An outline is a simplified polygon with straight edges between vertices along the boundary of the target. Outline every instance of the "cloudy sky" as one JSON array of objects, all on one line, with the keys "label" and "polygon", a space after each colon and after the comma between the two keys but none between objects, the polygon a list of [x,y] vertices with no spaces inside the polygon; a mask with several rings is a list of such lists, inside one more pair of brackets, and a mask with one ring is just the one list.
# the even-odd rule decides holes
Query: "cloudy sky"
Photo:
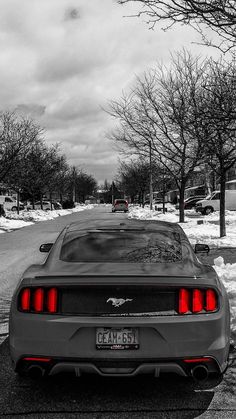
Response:
[{"label": "cloudy sky", "polygon": [[170,53],[185,47],[196,53],[208,54],[212,52],[200,46],[193,45],[192,41],[198,39],[196,33],[185,27],[179,27],[165,33],[158,27],[152,32],[141,20],[124,16],[134,13],[134,6],[121,7],[115,0],[0,0],[0,110],[15,110],[22,115],[28,115],[36,120],[45,130],[45,138],[48,143],[59,142],[70,163],[95,176],[99,183],[107,179],[111,181],[116,172],[118,155],[112,143],[106,139],[106,132],[111,129],[115,122],[103,110],[110,99],[118,99],[125,90],[134,83],[135,75],[139,75],[159,61],[167,64],[170,58]]}]

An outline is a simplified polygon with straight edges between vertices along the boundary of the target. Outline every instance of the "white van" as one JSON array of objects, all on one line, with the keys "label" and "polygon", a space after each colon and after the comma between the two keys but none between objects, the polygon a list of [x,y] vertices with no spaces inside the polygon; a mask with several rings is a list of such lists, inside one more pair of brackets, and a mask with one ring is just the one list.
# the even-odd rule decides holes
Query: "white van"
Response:
[{"label": "white van", "polygon": [[[3,205],[4,210],[7,211],[5,210],[17,211],[17,202],[14,198],[10,196],[0,195],[0,204]],[[20,202],[20,210],[24,209],[24,205]]]},{"label": "white van", "polygon": [[[206,198],[197,202],[195,208],[197,212],[201,212],[202,214],[207,215],[213,212],[214,211],[220,210],[220,191],[214,191],[210,196]],[[228,210],[236,210],[236,190],[226,190],[225,193],[225,209]]]}]

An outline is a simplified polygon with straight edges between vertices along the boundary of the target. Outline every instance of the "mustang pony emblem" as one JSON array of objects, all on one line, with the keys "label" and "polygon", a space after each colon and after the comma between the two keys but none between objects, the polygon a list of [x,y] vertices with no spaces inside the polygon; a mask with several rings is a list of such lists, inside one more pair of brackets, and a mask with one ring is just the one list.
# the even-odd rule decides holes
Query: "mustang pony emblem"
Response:
[{"label": "mustang pony emblem", "polygon": [[130,302],[134,300],[132,299],[128,299],[130,298],[125,299],[121,298],[120,299],[116,298],[110,298],[106,301],[107,303],[110,302],[112,303],[112,306],[116,307],[120,307],[122,305],[126,302]]}]

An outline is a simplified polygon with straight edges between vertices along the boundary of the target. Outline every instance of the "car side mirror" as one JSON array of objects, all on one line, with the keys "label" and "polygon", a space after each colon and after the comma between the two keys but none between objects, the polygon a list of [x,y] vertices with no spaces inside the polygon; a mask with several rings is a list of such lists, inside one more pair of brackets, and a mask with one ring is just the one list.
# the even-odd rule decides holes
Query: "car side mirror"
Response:
[{"label": "car side mirror", "polygon": [[42,252],[49,252],[51,249],[53,245],[53,243],[44,243],[46,244],[41,244],[39,249],[41,253]]},{"label": "car side mirror", "polygon": [[194,252],[197,253],[207,253],[207,255],[210,251],[210,249],[208,245],[206,244],[195,244]]}]

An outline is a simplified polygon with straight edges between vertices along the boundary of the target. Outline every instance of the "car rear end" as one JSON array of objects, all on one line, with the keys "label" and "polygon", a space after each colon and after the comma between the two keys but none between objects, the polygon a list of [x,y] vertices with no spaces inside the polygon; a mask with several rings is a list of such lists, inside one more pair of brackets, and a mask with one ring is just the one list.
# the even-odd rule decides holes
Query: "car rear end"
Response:
[{"label": "car rear end", "polygon": [[121,277],[112,275],[96,276],[83,275],[79,277],[51,277],[24,279],[14,296],[12,303],[10,322],[10,350],[14,368],[19,372],[26,372],[34,375],[55,374],[61,372],[72,372],[77,375],[85,373],[96,373],[101,375],[130,376],[143,373],[150,373],[157,376],[161,373],[172,372],[184,376],[207,377],[209,373],[221,373],[226,369],[229,346],[229,326],[228,305],[224,288],[218,286],[217,280],[171,277],[162,276],[158,277],[125,275]]},{"label": "car rear end", "polygon": [[13,296],[10,314],[10,331],[9,336],[11,357],[16,371],[51,375],[65,371],[70,371],[78,375],[88,372],[112,376],[131,376],[141,373],[151,373],[157,376],[161,373],[172,372],[185,376],[205,377],[210,373],[222,373],[226,368],[229,349],[229,305],[226,292],[213,268],[198,262],[188,241],[181,228],[171,223],[147,221],[136,222],[131,220],[114,227],[82,231],[78,231],[77,225],[71,225],[61,234],[52,248],[44,265],[34,265],[28,269]]},{"label": "car rear end", "polygon": [[123,199],[118,199],[114,201],[114,204],[112,210],[113,212],[120,211],[128,212],[128,201],[127,201]]}]

